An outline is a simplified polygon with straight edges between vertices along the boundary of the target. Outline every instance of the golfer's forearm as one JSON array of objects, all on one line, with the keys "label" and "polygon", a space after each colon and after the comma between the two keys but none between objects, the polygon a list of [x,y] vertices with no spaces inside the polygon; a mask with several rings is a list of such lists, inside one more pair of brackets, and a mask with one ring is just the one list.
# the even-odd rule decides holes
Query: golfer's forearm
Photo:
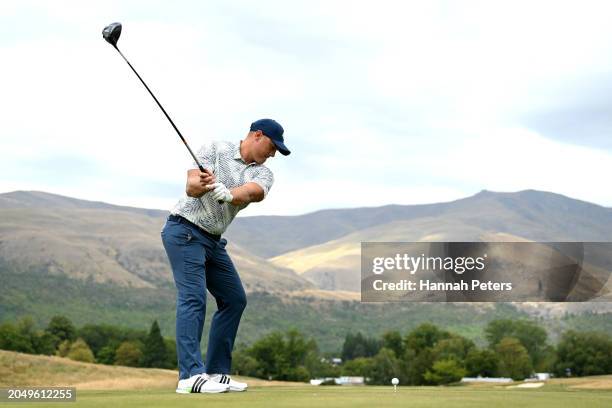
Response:
[{"label": "golfer's forearm", "polygon": [[198,169],[190,169],[187,173],[186,192],[187,196],[195,198],[200,198],[211,189],[206,187],[206,186],[215,182],[215,179],[212,172],[206,169],[204,174]]},{"label": "golfer's forearm", "polygon": [[194,180],[190,179],[187,181],[186,190],[186,194],[188,197],[199,198],[203,196],[207,191],[204,186],[200,185],[199,178]]},{"label": "golfer's forearm", "polygon": [[262,201],[264,197],[263,190],[259,187],[254,187],[251,182],[247,184],[231,189],[230,191],[233,197],[231,204],[236,205],[240,205],[247,204],[253,202],[257,202]]},{"label": "golfer's forearm", "polygon": [[186,191],[186,195],[189,197],[195,198],[199,198],[203,196],[206,193],[203,191],[198,191],[187,189]]}]

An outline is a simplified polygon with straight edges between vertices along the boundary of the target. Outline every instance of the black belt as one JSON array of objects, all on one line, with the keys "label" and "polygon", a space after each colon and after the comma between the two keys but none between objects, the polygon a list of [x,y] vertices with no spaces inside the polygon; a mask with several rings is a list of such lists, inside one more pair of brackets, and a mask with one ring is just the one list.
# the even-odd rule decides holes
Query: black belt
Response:
[{"label": "black belt", "polygon": [[181,216],[180,216],[172,214],[168,216],[168,220],[175,222],[184,224],[192,227],[196,229],[203,234],[212,239],[216,241],[218,241],[221,239],[221,235],[219,235],[213,234],[205,230],[192,222]]}]

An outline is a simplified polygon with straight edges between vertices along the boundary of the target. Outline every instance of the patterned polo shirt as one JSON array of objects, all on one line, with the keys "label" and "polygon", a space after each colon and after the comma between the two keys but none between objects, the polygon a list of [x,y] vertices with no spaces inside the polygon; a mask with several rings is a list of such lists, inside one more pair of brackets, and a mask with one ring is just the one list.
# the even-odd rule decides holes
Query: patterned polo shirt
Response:
[{"label": "patterned polo shirt", "polygon": [[[204,145],[195,155],[204,168],[212,170],[216,177],[217,181],[222,183],[229,189],[241,186],[249,182],[254,182],[261,186],[266,197],[273,183],[273,173],[266,166],[255,163],[246,163],[242,158],[240,152],[240,143],[236,143],[224,141],[214,141]],[[248,206],[248,204],[236,205],[226,202],[220,203],[213,199],[212,194],[208,192],[199,198],[185,196],[178,201],[171,211],[172,214],[182,216],[212,234],[221,235],[227,228],[238,212]],[[192,168],[197,169],[198,165],[194,161]]]}]

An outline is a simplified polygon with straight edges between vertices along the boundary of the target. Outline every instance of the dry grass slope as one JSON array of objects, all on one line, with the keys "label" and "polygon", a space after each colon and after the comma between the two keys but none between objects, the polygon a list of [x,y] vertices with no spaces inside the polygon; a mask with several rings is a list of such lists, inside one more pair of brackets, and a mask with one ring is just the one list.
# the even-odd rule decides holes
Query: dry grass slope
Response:
[{"label": "dry grass slope", "polygon": [[[8,351],[0,350],[0,387],[19,386],[69,386],[76,387],[80,390],[123,390],[146,389],[175,389],[177,378],[177,372],[173,370],[141,368],[84,363],[60,357],[32,355]],[[243,377],[235,377],[248,382],[250,386],[293,386],[304,384],[278,381],[266,381],[258,379]]]}]

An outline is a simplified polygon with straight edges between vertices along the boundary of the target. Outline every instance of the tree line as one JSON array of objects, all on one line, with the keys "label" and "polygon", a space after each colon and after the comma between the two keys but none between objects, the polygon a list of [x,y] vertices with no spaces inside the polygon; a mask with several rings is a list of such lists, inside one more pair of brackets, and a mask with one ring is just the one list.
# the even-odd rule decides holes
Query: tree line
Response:
[{"label": "tree line", "polygon": [[33,354],[56,355],[70,358],[77,361],[138,367],[176,368],[177,363],[174,339],[167,339],[162,336],[157,320],[153,322],[149,331],[137,330],[109,325],[97,325],[89,324],[77,329],[67,317],[55,315],[44,329],[36,329],[30,316],[23,318],[15,324],[6,322],[0,325],[0,349],[9,350]]},{"label": "tree line", "polygon": [[306,381],[311,378],[347,376],[363,376],[368,384],[388,384],[391,378],[397,377],[405,385],[435,385],[456,383],[466,376],[480,377],[508,377],[519,381],[537,372],[547,372],[559,376],[579,376],[612,374],[612,336],[598,332],[580,332],[569,330],[564,333],[556,346],[549,344],[546,331],[534,321],[526,320],[498,319],[490,322],[485,328],[486,346],[478,348],[472,340],[429,323],[424,323],[403,335],[397,331],[388,331],[380,337],[369,337],[359,333],[347,333],[340,355],[342,364],[334,364],[331,354],[323,355],[319,353],[315,342],[293,329],[285,333],[275,332],[266,335],[249,346],[240,347],[234,354],[233,367],[234,373],[273,380]]},{"label": "tree line", "polygon": [[[455,383],[465,376],[484,377],[500,376],[521,380],[537,372],[550,372],[558,376],[578,376],[612,374],[612,336],[598,332],[580,332],[572,330],[564,332],[557,345],[550,344],[545,330],[534,321],[526,320],[498,319],[490,322],[485,328],[486,346],[479,347],[471,340],[427,322],[403,334],[398,331],[389,331],[378,337],[370,337],[359,332],[346,334],[342,349],[335,353],[321,353],[315,340],[294,329],[283,332],[272,332],[247,345],[238,345],[233,354],[232,373],[272,380],[307,381],[312,378],[347,376],[363,376],[368,384],[388,384],[390,378],[397,377],[405,385],[434,385]],[[0,348],[27,353],[63,356],[79,361],[140,367],[177,368],[175,340],[163,337],[157,321],[153,322],[149,331],[123,328],[110,325],[86,325],[78,329],[65,316],[55,316],[44,329],[36,329],[31,318],[24,318],[16,323],[0,324]],[[342,358],[342,364],[336,364],[331,357]]]}]

